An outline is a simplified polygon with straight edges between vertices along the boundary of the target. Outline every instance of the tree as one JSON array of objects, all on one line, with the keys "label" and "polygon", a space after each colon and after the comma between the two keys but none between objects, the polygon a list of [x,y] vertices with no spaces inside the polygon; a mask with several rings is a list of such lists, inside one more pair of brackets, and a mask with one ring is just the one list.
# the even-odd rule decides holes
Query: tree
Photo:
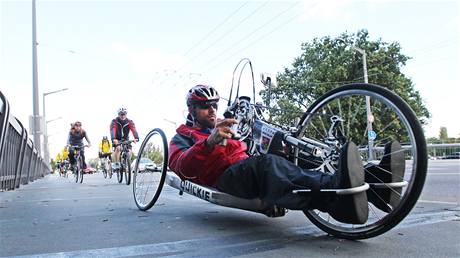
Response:
[{"label": "tree", "polygon": [[163,153],[161,150],[160,146],[157,146],[150,142],[144,147],[144,153],[145,153],[144,157],[146,157],[153,161],[156,165],[162,164],[164,159],[163,154]]},{"label": "tree", "polygon": [[[422,124],[426,124],[426,121],[430,118],[430,114],[423,102],[419,92],[415,90],[412,81],[401,72],[401,67],[405,65],[409,57],[402,54],[400,45],[396,42],[390,43],[384,42],[380,39],[376,41],[370,41],[367,30],[360,30],[356,35],[345,33],[335,39],[328,36],[319,39],[315,38],[311,43],[303,43],[301,48],[303,52],[300,57],[295,58],[291,68],[285,68],[283,72],[277,75],[278,86],[273,89],[271,95],[274,106],[270,111],[273,121],[287,125],[293,125],[296,118],[300,116],[311,103],[326,92],[343,84],[355,82],[363,82],[362,55],[348,46],[356,46],[366,51],[367,59],[369,82],[383,86],[393,91],[407,102],[415,112]],[[261,91],[262,98],[268,103],[268,89]]]},{"label": "tree", "polygon": [[442,140],[440,141],[446,143],[448,141],[448,137],[447,128],[445,127],[440,127],[439,139]]}]

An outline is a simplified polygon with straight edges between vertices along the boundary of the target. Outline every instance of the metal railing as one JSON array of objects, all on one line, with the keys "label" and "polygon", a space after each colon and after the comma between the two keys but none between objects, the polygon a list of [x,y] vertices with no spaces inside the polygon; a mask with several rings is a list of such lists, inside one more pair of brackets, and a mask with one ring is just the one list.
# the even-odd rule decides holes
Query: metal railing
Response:
[{"label": "metal railing", "polygon": [[50,167],[42,158],[35,148],[33,143],[28,137],[27,131],[19,120],[10,114],[9,102],[0,90],[0,176],[0,191],[4,191],[13,190],[20,187],[21,184],[27,184],[50,173]]}]

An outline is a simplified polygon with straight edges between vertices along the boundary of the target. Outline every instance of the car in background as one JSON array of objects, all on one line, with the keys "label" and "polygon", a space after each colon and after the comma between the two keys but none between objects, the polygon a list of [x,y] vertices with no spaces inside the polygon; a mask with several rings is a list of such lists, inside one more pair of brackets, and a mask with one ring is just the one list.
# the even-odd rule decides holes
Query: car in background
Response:
[{"label": "car in background", "polygon": [[87,167],[82,171],[86,174],[91,174],[96,172],[96,169],[92,167],[88,164],[87,163]]},{"label": "car in background", "polygon": [[441,159],[460,159],[460,152],[452,152],[454,153],[441,157]]},{"label": "car in background", "polygon": [[[151,171],[157,171],[157,167],[155,163],[151,160],[147,158],[141,158],[139,162],[138,169],[139,167],[139,172],[143,172],[147,169]],[[135,167],[135,162],[133,162],[131,166],[131,170],[134,171]]]}]

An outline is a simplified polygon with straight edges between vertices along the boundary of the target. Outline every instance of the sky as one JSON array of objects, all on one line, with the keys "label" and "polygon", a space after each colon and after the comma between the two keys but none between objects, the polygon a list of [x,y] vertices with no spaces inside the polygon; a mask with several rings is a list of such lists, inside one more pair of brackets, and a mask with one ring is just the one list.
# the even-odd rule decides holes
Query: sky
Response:
[{"label": "sky", "polygon": [[[370,40],[381,39],[385,42],[400,42],[403,54],[412,57],[401,70],[413,83],[432,115],[428,125],[424,129],[427,137],[438,136],[440,126],[447,127],[449,137],[460,137],[460,122],[458,118],[460,90],[460,41],[460,5],[459,1],[404,1],[390,0],[382,1],[326,0],[284,1],[139,1],[96,1],[54,1],[36,0],[37,21],[38,81],[41,116],[43,94],[68,87],[68,90],[45,96],[46,112],[51,158],[66,144],[70,122],[81,121],[93,145],[87,152],[88,157],[96,157],[98,144],[104,135],[109,135],[109,125],[120,107],[126,107],[142,138],[153,128],[162,128],[170,139],[175,133],[175,127],[183,123],[186,112],[185,97],[187,90],[198,83],[214,85],[222,97],[228,98],[234,68],[242,58],[250,58],[253,67],[257,88],[261,88],[260,73],[276,74],[290,67],[295,58],[301,55],[301,44],[326,36],[336,37],[345,32],[354,33],[363,29],[369,30]],[[33,114],[32,100],[32,0],[0,0],[0,90],[9,101],[12,114],[28,127],[28,117]],[[250,70],[243,70],[242,95],[251,93]]]}]

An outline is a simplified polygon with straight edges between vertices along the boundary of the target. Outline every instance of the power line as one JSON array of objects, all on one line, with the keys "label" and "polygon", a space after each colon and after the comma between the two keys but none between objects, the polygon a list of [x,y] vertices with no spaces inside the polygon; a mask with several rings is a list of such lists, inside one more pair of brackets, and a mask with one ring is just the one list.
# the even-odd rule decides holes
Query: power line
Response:
[{"label": "power line", "polygon": [[[271,34],[275,31],[279,29],[287,24],[291,22],[296,18],[303,14],[303,12],[300,12],[300,13],[292,17],[283,23],[276,27],[272,30],[265,34],[264,34],[255,40],[248,44],[244,47],[230,54],[228,58],[218,64],[217,64],[213,66],[205,72],[209,72],[209,71],[214,69],[224,63],[228,60],[234,56],[238,53],[250,47],[259,41]],[[313,4],[312,3],[312,7],[318,4],[320,2],[319,1]]]},{"label": "power line", "polygon": [[[199,53],[188,60],[192,60],[198,56],[201,55],[210,48],[225,37],[226,36],[233,31],[245,21],[248,19],[263,8],[264,6],[268,4],[269,1],[266,1],[263,3],[250,13],[250,14],[245,17],[237,24],[223,34],[218,39],[214,41],[210,44],[203,50]],[[189,61],[176,70],[181,70],[185,67],[191,62]],[[167,78],[167,79],[160,83],[160,85],[162,85],[170,78]]]},{"label": "power line", "polygon": [[233,12],[225,19],[209,32],[185,53],[184,56],[186,56],[196,47],[207,38],[220,27],[224,24],[232,17],[241,9],[250,2],[248,1],[244,3],[238,8]]},{"label": "power line", "polygon": [[269,24],[274,21],[282,15],[291,9],[295,6],[301,2],[295,2],[295,3],[289,6],[288,8],[281,12],[277,14],[274,18],[270,17],[270,19],[265,23],[255,29],[243,37],[232,44],[230,48],[223,51],[205,63],[208,63],[213,61],[217,59],[221,56],[226,53],[230,50],[236,47],[239,43],[243,42],[242,40],[248,37],[250,37],[255,34],[254,33],[258,31]]}]

